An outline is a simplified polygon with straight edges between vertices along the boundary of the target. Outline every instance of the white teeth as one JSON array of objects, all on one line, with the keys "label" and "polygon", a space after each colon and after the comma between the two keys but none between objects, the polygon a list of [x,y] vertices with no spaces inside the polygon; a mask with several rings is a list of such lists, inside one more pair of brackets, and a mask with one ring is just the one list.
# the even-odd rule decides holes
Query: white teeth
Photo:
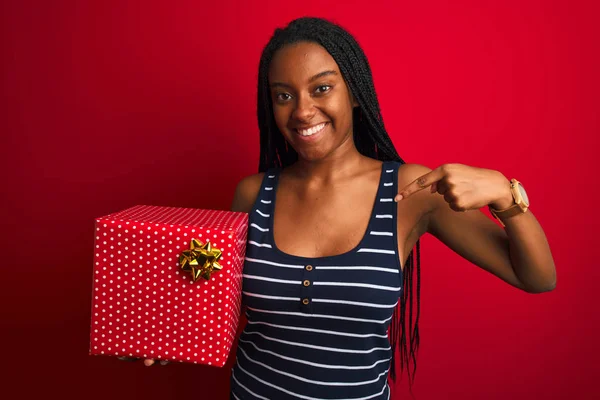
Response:
[{"label": "white teeth", "polygon": [[299,133],[303,136],[310,136],[320,131],[325,127],[326,123],[321,123],[323,124],[320,124],[311,128],[303,130],[298,130]]}]

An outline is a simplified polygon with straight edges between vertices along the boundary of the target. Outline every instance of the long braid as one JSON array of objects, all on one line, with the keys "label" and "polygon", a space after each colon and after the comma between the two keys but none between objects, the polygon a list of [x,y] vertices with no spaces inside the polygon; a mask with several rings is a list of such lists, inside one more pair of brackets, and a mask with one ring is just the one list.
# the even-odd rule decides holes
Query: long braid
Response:
[{"label": "long braid", "polygon": [[[275,52],[284,46],[303,41],[316,43],[325,48],[337,63],[343,76],[359,106],[353,110],[353,135],[355,144],[359,152],[366,156],[383,161],[397,161],[404,164],[397,152],[385,128],[367,57],[353,36],[341,27],[324,19],[303,17],[290,22],[284,29],[277,28],[262,53],[259,65],[258,84],[257,113],[260,132],[260,151],[259,172],[263,172],[272,167],[284,168],[296,162],[298,158],[296,151],[288,145],[275,122],[268,80],[268,69]],[[404,266],[402,294],[398,305],[394,310],[389,329],[390,343],[392,350],[390,377],[395,383],[396,379],[396,352],[398,339],[400,343],[400,363],[402,372],[406,362],[411,390],[416,370],[416,360],[419,344],[420,288],[420,241],[416,242],[416,317],[413,329],[413,282],[415,252],[411,251]],[[410,338],[407,344],[406,309],[407,301],[409,306],[408,321],[408,332]],[[413,372],[411,377],[410,363],[412,359]]]}]

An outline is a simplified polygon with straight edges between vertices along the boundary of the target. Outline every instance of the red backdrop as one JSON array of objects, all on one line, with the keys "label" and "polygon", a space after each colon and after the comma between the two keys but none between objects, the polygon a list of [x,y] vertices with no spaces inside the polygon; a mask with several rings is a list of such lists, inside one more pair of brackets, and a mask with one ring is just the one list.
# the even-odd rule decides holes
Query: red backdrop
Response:
[{"label": "red backdrop", "polygon": [[[429,235],[423,236],[421,339],[415,394],[418,399],[589,399],[598,394],[598,305],[596,286],[600,276],[596,260],[598,179],[597,173],[599,86],[598,9],[582,2],[560,1],[499,2],[474,0],[455,2],[284,2],[207,2],[59,1],[2,1],[0,15],[2,70],[1,142],[3,247],[1,320],[3,377],[2,394],[19,393],[22,399],[58,393],[61,398],[120,399],[228,399],[230,359],[225,369],[181,364],[150,368],[88,355],[94,218],[137,204],[228,209],[237,180],[257,171],[259,142],[255,111],[257,67],[261,51],[275,28],[302,14],[323,16],[343,24],[356,36],[369,57],[387,128],[403,159],[433,167],[450,161],[499,170],[522,181],[530,194],[532,210],[545,228],[556,262],[559,284],[554,292],[538,295],[523,293],[465,261]],[[396,399],[409,398],[406,376],[395,388]],[[218,189],[214,194],[195,182],[199,175]]]}]

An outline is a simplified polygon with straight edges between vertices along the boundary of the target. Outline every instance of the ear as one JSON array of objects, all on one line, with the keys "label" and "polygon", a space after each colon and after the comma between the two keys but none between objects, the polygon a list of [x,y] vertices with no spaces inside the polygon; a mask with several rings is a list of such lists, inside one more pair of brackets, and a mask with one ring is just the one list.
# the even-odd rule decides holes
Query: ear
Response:
[{"label": "ear", "polygon": [[359,103],[358,102],[350,90],[350,97],[352,104],[353,108],[359,107]]}]

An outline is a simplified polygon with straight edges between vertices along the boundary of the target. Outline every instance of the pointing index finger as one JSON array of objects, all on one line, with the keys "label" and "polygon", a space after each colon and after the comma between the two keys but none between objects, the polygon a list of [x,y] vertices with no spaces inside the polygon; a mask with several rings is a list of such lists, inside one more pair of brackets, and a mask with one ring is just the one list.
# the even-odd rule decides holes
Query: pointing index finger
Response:
[{"label": "pointing index finger", "polygon": [[423,175],[416,179],[408,185],[403,188],[395,197],[394,201],[399,201],[413,194],[430,186],[434,183],[438,181],[442,178],[443,174],[439,168],[435,169]]}]

